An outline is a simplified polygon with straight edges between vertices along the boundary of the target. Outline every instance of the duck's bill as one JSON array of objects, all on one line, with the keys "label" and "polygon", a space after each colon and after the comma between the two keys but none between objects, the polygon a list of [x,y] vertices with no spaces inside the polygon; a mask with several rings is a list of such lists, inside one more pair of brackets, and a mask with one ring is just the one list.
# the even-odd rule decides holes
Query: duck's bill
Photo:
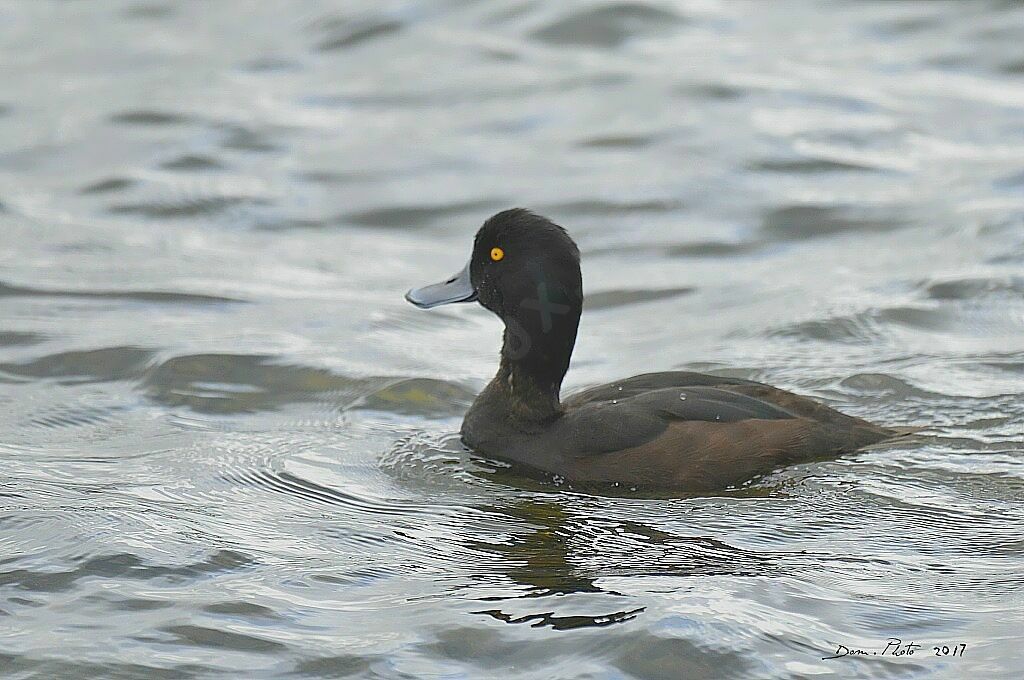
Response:
[{"label": "duck's bill", "polygon": [[444,281],[435,284],[409,290],[405,296],[406,300],[419,307],[426,309],[446,304],[462,302],[470,302],[477,299],[477,294],[472,284],[470,274],[470,266],[468,262],[462,270]]}]

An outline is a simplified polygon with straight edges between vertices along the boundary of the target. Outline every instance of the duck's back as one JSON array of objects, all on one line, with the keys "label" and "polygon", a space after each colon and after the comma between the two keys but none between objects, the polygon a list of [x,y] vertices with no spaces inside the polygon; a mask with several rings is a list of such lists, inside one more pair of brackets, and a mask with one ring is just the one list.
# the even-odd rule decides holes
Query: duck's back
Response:
[{"label": "duck's back", "polygon": [[676,371],[646,374],[585,390],[563,401],[564,414],[542,433],[504,435],[501,450],[485,451],[581,482],[609,482],[697,491],[735,486],[784,465],[846,453],[894,436],[896,432],[841,413],[808,398],[756,382],[695,373]]}]

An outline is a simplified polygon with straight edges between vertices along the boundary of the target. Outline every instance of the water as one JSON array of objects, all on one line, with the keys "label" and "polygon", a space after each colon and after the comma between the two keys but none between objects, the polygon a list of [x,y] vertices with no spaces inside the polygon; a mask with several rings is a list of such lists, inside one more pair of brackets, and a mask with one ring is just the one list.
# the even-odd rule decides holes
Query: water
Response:
[{"label": "water", "polygon": [[[1015,2],[627,2],[611,4],[423,2],[9,3],[0,6],[0,491],[0,676],[7,678],[379,677],[384,678],[1019,678],[1024,671],[1024,453],[1024,6]],[[920,439],[782,471],[741,490],[686,499],[583,493],[472,458],[455,437],[463,410],[494,370],[500,329],[496,318],[469,306],[422,312],[402,301],[406,287],[434,281],[463,264],[473,231],[496,209],[525,204],[562,222],[581,244],[588,301],[567,389],[651,370],[689,368],[768,381],[886,424],[926,426]],[[923,646],[913,655],[821,660],[840,645],[880,652],[891,635]],[[937,657],[932,647],[962,645],[964,656]]]}]

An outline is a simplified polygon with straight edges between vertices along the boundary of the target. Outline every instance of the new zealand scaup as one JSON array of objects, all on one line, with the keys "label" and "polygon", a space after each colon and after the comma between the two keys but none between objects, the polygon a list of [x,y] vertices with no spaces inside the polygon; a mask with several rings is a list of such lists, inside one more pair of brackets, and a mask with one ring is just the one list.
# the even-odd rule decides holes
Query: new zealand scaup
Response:
[{"label": "new zealand scaup", "polygon": [[839,412],[810,399],[757,382],[682,371],[650,373],[587,389],[561,401],[560,388],[574,347],[583,301],[579,249],[562,227],[526,209],[510,209],[488,218],[476,235],[471,259],[459,273],[440,283],[408,291],[405,299],[422,308],[474,300],[500,317],[505,325],[499,371],[471,405],[460,430],[465,444],[481,454],[522,464],[572,482],[621,484],[686,491],[709,491],[738,485],[781,466],[846,453],[895,436],[897,432]]}]

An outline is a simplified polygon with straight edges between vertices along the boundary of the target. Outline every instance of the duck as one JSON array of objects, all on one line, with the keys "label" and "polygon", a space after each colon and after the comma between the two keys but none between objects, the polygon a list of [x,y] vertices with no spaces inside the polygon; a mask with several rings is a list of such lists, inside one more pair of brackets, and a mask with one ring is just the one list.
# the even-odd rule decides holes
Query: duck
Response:
[{"label": "duck", "polygon": [[484,222],[475,235],[471,257],[462,270],[436,284],[410,289],[404,298],[423,310],[447,304],[476,302],[499,317],[505,326],[497,373],[472,402],[462,421],[461,440],[472,452],[547,475],[560,483],[703,492],[739,487],[783,467],[846,454],[897,436],[899,432],[843,413],[810,398],[755,381],[679,370],[647,373],[582,390],[563,399],[561,389],[575,344],[583,305],[583,291],[579,249],[566,230],[549,219],[522,207],[498,212]]}]

